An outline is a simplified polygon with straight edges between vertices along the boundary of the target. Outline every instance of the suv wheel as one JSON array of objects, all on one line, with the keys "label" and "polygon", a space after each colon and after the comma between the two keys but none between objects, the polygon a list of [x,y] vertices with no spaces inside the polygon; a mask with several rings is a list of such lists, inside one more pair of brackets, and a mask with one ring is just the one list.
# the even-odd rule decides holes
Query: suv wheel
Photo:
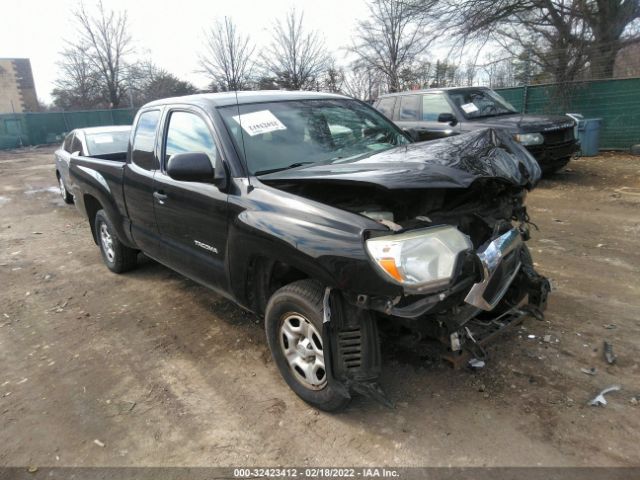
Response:
[{"label": "suv wheel", "polygon": [[137,251],[126,246],[119,240],[115,233],[115,229],[103,209],[99,210],[96,215],[94,226],[97,240],[99,245],[103,260],[107,267],[114,273],[123,273],[135,267],[137,260]]},{"label": "suv wheel", "polygon": [[326,411],[334,411],[345,407],[350,400],[331,386],[330,373],[326,370],[322,334],[323,310],[322,305],[324,290],[318,282],[311,280],[301,280],[281,288],[273,294],[268,303],[265,316],[265,326],[268,344],[275,363],[284,379],[293,391],[301,398],[313,406]]}]

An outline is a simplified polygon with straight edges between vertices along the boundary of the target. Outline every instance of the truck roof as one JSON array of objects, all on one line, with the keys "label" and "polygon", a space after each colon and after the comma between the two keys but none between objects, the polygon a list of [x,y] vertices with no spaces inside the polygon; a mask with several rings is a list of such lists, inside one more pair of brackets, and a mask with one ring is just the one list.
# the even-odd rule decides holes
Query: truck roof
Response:
[{"label": "truck roof", "polygon": [[489,89],[489,87],[483,86],[460,86],[456,87],[442,87],[422,89],[415,90],[411,90],[400,92],[388,93],[380,96],[379,98],[411,94],[432,93],[437,93],[441,92],[461,90],[476,89]]},{"label": "truck roof", "polygon": [[261,91],[245,91],[231,92],[209,93],[167,98],[150,102],[144,106],[156,106],[170,104],[186,104],[197,105],[203,107],[218,107],[223,106],[236,105],[236,101],[239,105],[255,103],[280,101],[295,100],[318,99],[349,99],[351,98],[343,95],[322,92],[302,91],[263,90]]}]

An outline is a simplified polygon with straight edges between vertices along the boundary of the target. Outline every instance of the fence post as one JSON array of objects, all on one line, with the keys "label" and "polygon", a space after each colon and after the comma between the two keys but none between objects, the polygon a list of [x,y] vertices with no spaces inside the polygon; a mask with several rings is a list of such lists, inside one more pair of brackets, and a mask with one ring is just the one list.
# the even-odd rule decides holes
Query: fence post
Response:
[{"label": "fence post", "polygon": [[523,92],[522,109],[522,113],[525,114],[527,113],[528,93],[528,84],[523,85]]}]

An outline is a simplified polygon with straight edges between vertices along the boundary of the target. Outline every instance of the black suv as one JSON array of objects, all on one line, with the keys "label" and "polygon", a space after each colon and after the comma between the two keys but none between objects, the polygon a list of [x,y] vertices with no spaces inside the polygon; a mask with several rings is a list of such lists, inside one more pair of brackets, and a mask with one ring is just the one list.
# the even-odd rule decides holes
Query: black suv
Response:
[{"label": "black suv", "polygon": [[575,121],[568,116],[534,115],[518,113],[516,109],[497,93],[487,87],[455,87],[453,88],[430,89],[382,95],[373,105],[408,133],[417,141],[425,141],[487,128],[501,128],[506,130],[534,156],[541,166],[543,173],[552,173],[565,166],[579,147],[574,134]]}]

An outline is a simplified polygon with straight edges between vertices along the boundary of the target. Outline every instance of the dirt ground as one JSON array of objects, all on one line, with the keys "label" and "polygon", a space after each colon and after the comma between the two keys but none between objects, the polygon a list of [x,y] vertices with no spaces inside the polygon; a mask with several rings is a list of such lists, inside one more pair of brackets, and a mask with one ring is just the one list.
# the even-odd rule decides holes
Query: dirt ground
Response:
[{"label": "dirt ground", "polygon": [[[540,229],[530,243],[538,269],[553,280],[554,290],[544,322],[528,318],[520,330],[503,336],[490,349],[491,358],[482,371],[452,370],[444,364],[418,362],[387,351],[382,384],[398,407],[393,410],[359,397],[341,414],[325,414],[308,407],[287,388],[270,359],[260,321],[207,290],[153,262],[145,261],[133,272],[119,276],[104,268],[85,219],[57,195],[51,149],[0,153],[0,465],[97,466],[230,466],[269,465],[513,466],[640,465],[640,394],[640,158],[614,153],[576,161],[567,170],[542,183],[528,198],[530,216]],[[599,390],[616,383],[623,389],[609,395],[606,408],[586,405]],[[602,348],[605,338],[613,344],[618,363],[609,367],[604,360]],[[593,377],[580,371],[595,366]]]}]

